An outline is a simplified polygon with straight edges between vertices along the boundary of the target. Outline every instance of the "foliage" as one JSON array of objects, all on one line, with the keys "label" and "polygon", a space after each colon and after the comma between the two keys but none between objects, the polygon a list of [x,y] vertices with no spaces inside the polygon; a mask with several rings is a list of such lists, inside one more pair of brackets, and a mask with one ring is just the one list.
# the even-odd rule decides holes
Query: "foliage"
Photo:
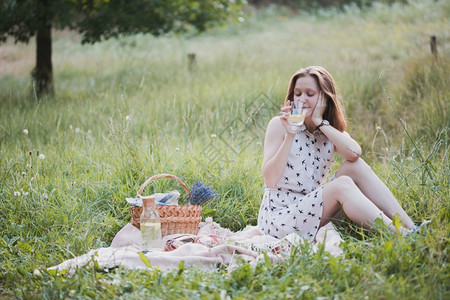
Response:
[{"label": "foliage", "polygon": [[[198,36],[166,36],[156,39],[150,36],[140,35],[83,46],[79,45],[80,36],[72,32],[55,32],[57,101],[29,102],[27,71],[33,60],[27,60],[34,48],[6,43],[0,50],[2,69],[0,83],[0,298],[200,298],[204,299],[249,298],[359,299],[363,298],[400,299],[448,299],[449,203],[448,64],[448,33],[441,23],[448,23],[448,1],[413,1],[407,6],[375,6],[366,11],[357,10],[322,12],[294,16],[274,8],[263,10],[240,25],[232,25]],[[82,268],[71,277],[44,269],[96,248],[107,247],[115,235],[130,219],[126,197],[132,197],[144,181],[155,173],[177,174],[190,188],[197,179],[214,188],[218,195],[203,205],[203,216],[210,216],[223,226],[236,230],[255,224],[263,189],[261,166],[265,124],[279,111],[290,75],[303,65],[323,65],[331,72],[339,85],[350,120],[349,132],[363,145],[365,159],[388,186],[414,221],[432,220],[420,234],[409,239],[398,237],[385,231],[369,232],[344,220],[336,224],[345,241],[343,257],[333,258],[323,251],[313,252],[309,244],[301,244],[286,261],[275,264],[266,259],[254,266],[243,263],[234,270],[219,269],[208,272],[181,265],[171,273],[155,269],[141,270]],[[146,193],[168,191],[179,187],[172,179],[154,181],[146,189]],[[433,61],[429,51],[429,34],[438,36],[439,58]],[[383,69],[381,80],[399,118],[395,118],[378,79]],[[196,66],[189,71],[186,58],[187,53],[196,53]],[[403,129],[404,124],[416,146],[411,144]],[[41,269],[41,276],[32,275],[35,269]]]},{"label": "foliage", "polygon": [[0,8],[0,17],[2,21],[0,28],[0,41],[5,41],[9,36],[14,38],[16,42],[28,42],[30,38],[34,36],[43,16],[46,17],[48,22],[56,29],[70,28],[79,31],[82,37],[82,43],[93,43],[105,39],[122,35],[141,33],[149,33],[153,35],[159,35],[173,31],[177,32],[186,31],[188,24],[202,31],[211,26],[219,24],[232,17],[236,17],[240,11],[241,1],[218,0],[212,1],[185,0],[173,1],[137,0],[129,1],[118,1],[100,0],[74,1],[70,0],[56,1],[52,0],[42,1],[29,0],[23,1],[8,0],[3,2]]},{"label": "foliage", "polygon": [[216,0],[212,1],[198,0],[180,0],[174,1],[140,0],[127,1],[119,0],[62,0],[43,0],[27,0],[23,1],[7,0],[0,3],[0,42],[6,41],[8,37],[13,37],[16,42],[28,42],[32,36],[36,36],[36,66],[32,73],[34,83],[33,88],[35,97],[54,96],[53,82],[52,49],[52,28],[77,30],[82,35],[82,43],[93,43],[109,38],[140,33],[149,33],[156,36],[170,32],[183,32],[193,27],[201,32],[214,25],[223,24],[226,20],[239,17],[242,0]]},{"label": "foliage", "polygon": [[322,9],[338,8],[341,9],[347,6],[357,6],[363,8],[369,7],[374,4],[381,3],[385,4],[400,3],[407,3],[407,0],[250,0],[249,3],[253,5],[259,6],[266,5],[282,5],[290,7],[296,9],[300,9],[309,11],[313,10]]}]

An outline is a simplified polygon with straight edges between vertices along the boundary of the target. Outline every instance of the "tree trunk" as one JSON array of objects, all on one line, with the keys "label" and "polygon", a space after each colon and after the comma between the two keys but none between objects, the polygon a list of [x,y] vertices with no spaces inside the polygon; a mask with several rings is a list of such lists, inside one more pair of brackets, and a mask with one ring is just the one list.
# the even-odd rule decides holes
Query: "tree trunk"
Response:
[{"label": "tree trunk", "polygon": [[38,99],[45,95],[52,96],[54,95],[53,81],[52,64],[52,49],[51,24],[48,20],[46,16],[42,16],[40,24],[38,27],[36,35],[36,64],[35,68],[32,73],[33,80],[34,90]]}]

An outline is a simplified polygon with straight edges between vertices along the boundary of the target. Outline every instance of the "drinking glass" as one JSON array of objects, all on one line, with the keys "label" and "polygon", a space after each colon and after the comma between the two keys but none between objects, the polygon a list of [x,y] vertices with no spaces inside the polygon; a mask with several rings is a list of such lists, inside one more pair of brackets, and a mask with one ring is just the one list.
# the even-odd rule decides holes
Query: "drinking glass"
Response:
[{"label": "drinking glass", "polygon": [[305,112],[307,112],[303,109],[303,105],[301,102],[296,104],[294,101],[291,101],[291,111],[289,116],[288,114],[288,122],[291,126],[291,130],[293,131],[297,131],[299,126],[300,126],[304,123],[305,117]]}]

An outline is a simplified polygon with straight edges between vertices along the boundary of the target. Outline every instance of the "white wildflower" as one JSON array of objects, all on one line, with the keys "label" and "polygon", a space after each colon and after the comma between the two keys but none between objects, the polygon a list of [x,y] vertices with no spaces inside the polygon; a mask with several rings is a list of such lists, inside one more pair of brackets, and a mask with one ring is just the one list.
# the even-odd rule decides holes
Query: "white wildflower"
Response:
[{"label": "white wildflower", "polygon": [[14,196],[18,196],[17,197],[21,195],[22,194],[18,191],[15,191],[14,194]]},{"label": "white wildflower", "polygon": [[29,193],[27,192],[23,192],[23,196],[28,196]]},{"label": "white wildflower", "polygon": [[410,156],[408,157],[407,158],[408,161],[412,161],[414,159]]},{"label": "white wildflower", "polygon": [[28,129],[24,129],[23,132],[25,135],[28,135],[29,132]]},{"label": "white wildflower", "polygon": [[26,174],[26,172],[22,172],[22,176],[25,176]]},{"label": "white wildflower", "polygon": [[242,16],[238,18],[238,21],[241,23],[245,21],[245,20]]},{"label": "white wildflower", "polygon": [[212,138],[216,138],[216,134],[212,134],[211,137]]},{"label": "white wildflower", "polygon": [[45,160],[45,155],[43,154],[39,154],[39,159],[43,160],[44,158]]},{"label": "white wildflower", "polygon": [[176,151],[178,152],[180,150],[177,146]]},{"label": "white wildflower", "polygon": [[130,121],[131,120],[131,116],[129,115],[127,115],[125,119],[128,121]]},{"label": "white wildflower", "polygon": [[79,133],[81,131],[80,128],[75,128],[75,133]]},{"label": "white wildflower", "polygon": [[69,125],[69,129],[72,130],[73,130],[73,126],[71,125]]},{"label": "white wildflower", "polygon": [[44,192],[42,196],[43,196],[44,199],[48,199],[48,197],[47,193]]}]

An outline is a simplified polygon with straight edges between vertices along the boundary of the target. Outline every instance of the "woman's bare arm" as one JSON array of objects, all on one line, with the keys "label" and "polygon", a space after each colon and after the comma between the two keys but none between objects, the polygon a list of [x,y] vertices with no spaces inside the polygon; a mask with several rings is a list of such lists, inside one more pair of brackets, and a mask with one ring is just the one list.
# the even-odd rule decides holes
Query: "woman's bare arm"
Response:
[{"label": "woman's bare arm", "polygon": [[273,188],[281,177],[286,165],[292,145],[295,134],[286,130],[282,122],[282,117],[277,116],[271,120],[267,128],[264,144],[264,152],[263,165],[262,169],[265,183],[269,187]]},{"label": "woman's bare arm", "polygon": [[345,160],[352,161],[356,161],[360,157],[361,153],[361,148],[357,142],[346,132],[341,132],[329,125],[325,125],[320,127],[320,129],[334,145],[336,152],[343,156]]}]

